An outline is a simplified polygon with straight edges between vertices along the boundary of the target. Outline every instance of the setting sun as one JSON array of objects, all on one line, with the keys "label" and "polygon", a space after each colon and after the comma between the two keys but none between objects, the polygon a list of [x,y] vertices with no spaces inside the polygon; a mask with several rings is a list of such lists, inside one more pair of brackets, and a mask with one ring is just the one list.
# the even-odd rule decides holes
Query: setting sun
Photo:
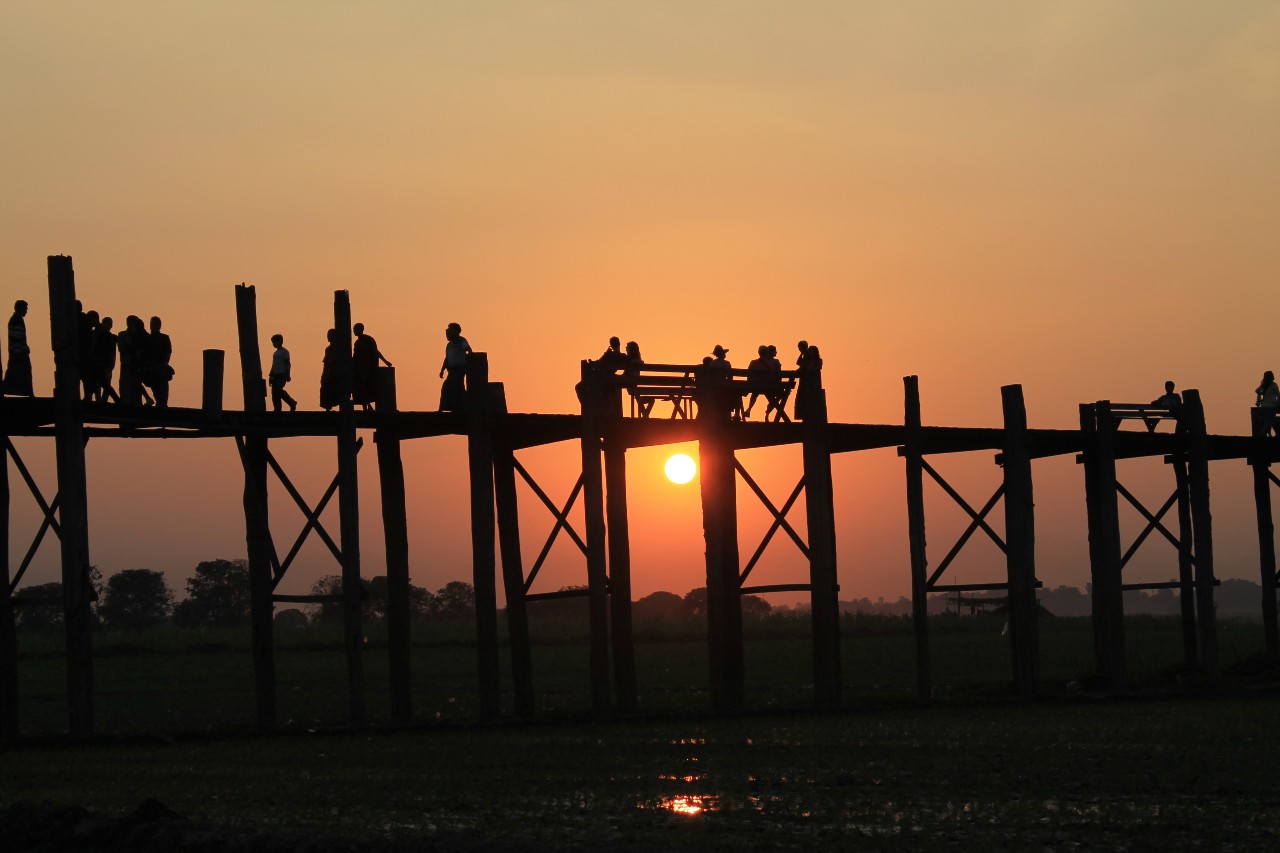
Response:
[{"label": "setting sun", "polygon": [[697,473],[697,465],[692,458],[685,454],[675,454],[666,461],[664,469],[667,477],[672,482],[678,484],[685,484],[691,481]]}]

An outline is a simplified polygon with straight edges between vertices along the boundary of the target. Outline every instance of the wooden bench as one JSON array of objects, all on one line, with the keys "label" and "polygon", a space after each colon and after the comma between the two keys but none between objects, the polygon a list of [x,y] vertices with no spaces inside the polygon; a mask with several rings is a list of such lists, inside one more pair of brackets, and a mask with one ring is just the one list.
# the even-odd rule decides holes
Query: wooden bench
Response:
[{"label": "wooden bench", "polygon": [[1166,420],[1175,421],[1175,430],[1179,414],[1167,407],[1155,404],[1143,404],[1111,403],[1110,412],[1114,424],[1117,428],[1123,420],[1142,420],[1149,433],[1154,431],[1160,422]]},{"label": "wooden bench", "polygon": [[[631,416],[646,419],[651,416],[656,404],[661,402],[670,403],[672,407],[669,419],[692,419],[696,414],[696,382],[691,370],[684,375],[667,377],[655,376],[637,377],[635,384],[628,384],[624,375],[623,382],[631,401]],[[767,402],[764,422],[791,422],[785,408],[796,386],[797,379],[794,375],[751,377],[741,379],[725,377],[723,390],[737,401],[731,417],[740,420],[745,419],[743,400],[754,393],[763,396]]]}]

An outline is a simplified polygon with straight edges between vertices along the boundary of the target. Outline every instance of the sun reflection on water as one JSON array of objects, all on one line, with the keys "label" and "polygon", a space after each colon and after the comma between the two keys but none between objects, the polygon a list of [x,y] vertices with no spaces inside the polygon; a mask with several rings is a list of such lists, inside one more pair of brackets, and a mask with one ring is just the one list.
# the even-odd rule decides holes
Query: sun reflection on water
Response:
[{"label": "sun reflection on water", "polygon": [[678,795],[678,796],[660,798],[655,804],[656,808],[666,810],[676,814],[687,816],[694,816],[714,810],[716,805],[716,798],[712,796],[692,795]]}]

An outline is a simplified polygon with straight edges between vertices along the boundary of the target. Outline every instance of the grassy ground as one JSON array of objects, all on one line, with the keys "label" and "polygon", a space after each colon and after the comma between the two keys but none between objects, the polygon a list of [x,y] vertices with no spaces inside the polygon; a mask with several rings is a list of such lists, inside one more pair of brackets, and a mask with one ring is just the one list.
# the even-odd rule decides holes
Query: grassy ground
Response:
[{"label": "grassy ground", "polygon": [[[1141,617],[1127,622],[1129,664],[1140,698],[1122,702],[1088,699],[1092,654],[1088,620],[1044,620],[1041,663],[1047,699],[1033,704],[1010,704],[1008,641],[1000,618],[933,619],[932,648],[939,705],[922,711],[915,701],[914,650],[908,621],[888,618],[852,618],[845,623],[846,711],[819,715],[803,711],[810,700],[809,640],[800,622],[757,624],[747,645],[749,713],[733,719],[709,719],[705,643],[685,624],[654,628],[637,647],[643,717],[610,723],[588,722],[587,656],[579,625],[543,626],[534,659],[541,723],[475,725],[475,665],[467,628],[435,629],[414,645],[415,712],[423,727],[404,733],[336,731],[345,714],[346,684],[337,634],[319,630],[281,636],[277,658],[284,737],[246,736],[252,715],[251,668],[244,633],[100,637],[95,681],[101,732],[168,734],[72,748],[38,736],[64,727],[62,662],[55,641],[24,637],[22,726],[37,739],[0,757],[0,807],[27,797],[122,813],[151,796],[193,819],[221,825],[333,831],[361,837],[434,837],[441,833],[510,841],[677,848],[1051,849],[1189,847],[1263,850],[1280,842],[1280,797],[1274,727],[1280,705],[1273,675],[1255,670],[1262,629],[1254,622],[1222,622],[1219,631],[1227,684],[1211,699],[1182,680],[1177,620]],[[366,660],[370,719],[387,719],[385,653],[374,634]]]}]

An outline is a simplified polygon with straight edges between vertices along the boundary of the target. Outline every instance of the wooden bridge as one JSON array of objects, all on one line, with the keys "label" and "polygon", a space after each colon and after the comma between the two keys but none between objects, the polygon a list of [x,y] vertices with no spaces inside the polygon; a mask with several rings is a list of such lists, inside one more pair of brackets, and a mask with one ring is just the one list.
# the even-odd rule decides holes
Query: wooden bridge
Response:
[{"label": "wooden bridge", "polygon": [[[267,412],[253,286],[235,287],[243,411],[223,406],[224,353],[205,350],[202,408],[138,408],[82,401],[77,363],[76,296],[71,257],[49,257],[49,288],[55,369],[54,397],[0,399],[0,531],[0,736],[9,741],[19,736],[15,590],[42,539],[51,531],[60,542],[70,733],[92,734],[94,713],[85,445],[95,439],[232,439],[243,467],[257,724],[269,729],[277,724],[272,610],[276,603],[330,601],[322,596],[286,596],[274,592],[308,534],[315,532],[340,564],[350,719],[365,720],[357,463],[363,432],[372,431],[379,473],[388,584],[388,648],[392,724],[410,723],[409,560],[401,442],[447,435],[467,436],[480,708],[486,718],[500,714],[497,578],[501,567],[517,715],[530,717],[536,709],[526,604],[541,597],[582,594],[589,598],[591,703],[599,715],[637,709],[626,485],[628,448],[698,442],[706,565],[708,653],[714,711],[733,712],[745,704],[741,595],[784,591],[810,594],[815,705],[839,706],[842,694],[836,534],[831,461],[834,455],[895,446],[905,465],[919,696],[926,702],[932,694],[926,603],[929,593],[999,590],[1007,596],[1014,685],[1022,696],[1033,696],[1039,687],[1033,468],[1037,459],[1074,453],[1085,474],[1097,675],[1115,690],[1125,686],[1123,591],[1163,586],[1180,590],[1185,662],[1211,678],[1218,674],[1208,462],[1241,458],[1253,467],[1260,543],[1265,645],[1271,663],[1280,662],[1271,489],[1280,443],[1270,437],[1258,409],[1250,436],[1207,435],[1199,392],[1188,390],[1172,433],[1154,428],[1173,414],[1147,405],[1098,402],[1081,405],[1079,430],[1028,429],[1021,386],[1003,387],[1003,428],[924,426],[916,377],[905,377],[905,421],[889,425],[829,423],[820,370],[771,377],[701,365],[652,365],[627,368],[583,361],[577,415],[508,413],[502,384],[490,382],[485,354],[469,356],[464,412],[401,412],[397,407],[394,369],[381,367],[377,411],[355,411],[351,401],[351,317],[347,291],[334,293],[343,401],[336,412]],[[586,590],[538,595],[528,592],[552,542],[527,572],[522,562],[516,479],[523,478],[585,555]],[[270,450],[270,442],[298,436],[333,436],[338,474],[317,506],[308,506]],[[581,447],[581,474],[566,505],[557,506],[519,463],[519,450],[568,440]],[[803,461],[798,483],[781,507],[772,502],[734,455],[739,449],[799,444]],[[927,460],[937,454],[995,451],[1002,484],[976,509]],[[968,528],[932,569],[926,545],[924,489],[930,479],[970,517]],[[11,567],[9,541],[10,460],[45,516],[21,565]],[[1117,479],[1120,460],[1161,456],[1172,470],[1173,494],[1152,512]],[[785,531],[808,560],[808,575],[788,584],[752,586],[749,575],[771,537]],[[993,540],[1006,556],[1006,572],[984,583],[947,584],[944,573],[978,531]],[[1179,580],[1161,584],[1125,584],[1122,569],[1152,533],[1170,542],[1178,552]],[[276,476],[309,521],[282,559],[269,529],[268,477]],[[13,436],[51,436],[56,446],[58,495],[46,501],[13,445]],[[739,476],[774,518],[771,526],[745,567],[738,549],[737,482]],[[743,392],[772,393],[797,386],[797,419],[754,423],[733,419]],[[1119,500],[1131,503],[1148,522],[1139,536],[1124,546],[1119,525]],[[327,532],[319,518],[335,494],[338,500],[339,536]],[[787,515],[804,493],[807,541],[792,527]],[[654,402],[671,394],[677,376],[674,417],[651,416]],[[574,532],[567,514],[581,496],[586,529]],[[1003,503],[1004,536],[988,520]],[[625,397],[651,401],[628,414]],[[1142,432],[1121,429],[1126,421],[1143,423]]]}]

